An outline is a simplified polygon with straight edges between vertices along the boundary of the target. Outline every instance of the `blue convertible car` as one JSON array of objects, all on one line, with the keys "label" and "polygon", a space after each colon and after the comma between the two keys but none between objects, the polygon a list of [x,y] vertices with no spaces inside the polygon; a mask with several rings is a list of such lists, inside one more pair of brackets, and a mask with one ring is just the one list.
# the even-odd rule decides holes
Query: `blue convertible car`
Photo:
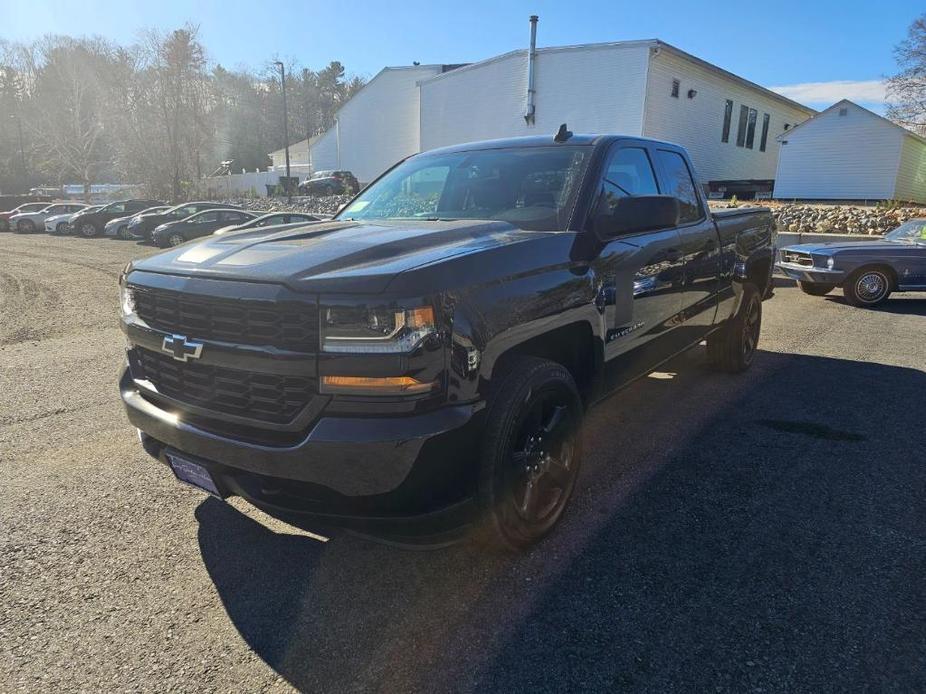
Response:
[{"label": "blue convertible car", "polygon": [[791,245],[781,249],[777,266],[787,277],[797,280],[802,291],[815,296],[823,296],[840,285],[848,302],[856,306],[870,307],[884,302],[893,291],[926,291],[926,218],[912,219],[885,235],[882,240]]}]

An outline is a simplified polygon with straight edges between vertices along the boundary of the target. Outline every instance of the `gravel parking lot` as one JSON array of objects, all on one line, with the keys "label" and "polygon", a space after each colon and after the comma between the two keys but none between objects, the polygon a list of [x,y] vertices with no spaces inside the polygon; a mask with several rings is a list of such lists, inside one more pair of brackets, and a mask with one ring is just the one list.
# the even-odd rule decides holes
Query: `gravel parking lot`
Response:
[{"label": "gravel parking lot", "polygon": [[864,311],[844,305],[841,294],[814,299],[785,284],[767,304],[761,354],[753,370],[740,378],[714,374],[702,366],[702,353],[687,354],[593,410],[588,422],[586,462],[574,502],[557,534],[525,557],[486,556],[467,543],[436,551],[406,551],[340,532],[325,543],[237,502],[223,504],[179,485],[167,470],[146,458],[122,413],[115,384],[124,346],[117,324],[117,276],[128,259],[156,251],[132,242],[3,234],[0,241],[0,689],[4,691],[524,691],[924,691],[926,685],[926,294],[899,295],[879,311]]}]

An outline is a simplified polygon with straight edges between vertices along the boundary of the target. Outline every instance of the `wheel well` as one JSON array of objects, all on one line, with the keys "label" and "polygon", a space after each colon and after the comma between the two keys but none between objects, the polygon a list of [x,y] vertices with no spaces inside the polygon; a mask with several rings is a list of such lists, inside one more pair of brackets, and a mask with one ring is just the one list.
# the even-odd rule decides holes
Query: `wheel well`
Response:
[{"label": "wheel well", "polygon": [[603,361],[603,356],[600,344],[595,341],[591,328],[588,323],[573,323],[528,340],[508,350],[497,359],[493,369],[493,382],[499,373],[505,370],[514,358],[526,356],[532,356],[551,360],[560,364],[569,371],[576,383],[583,398],[587,397]]},{"label": "wheel well", "polygon": [[772,259],[769,257],[763,257],[757,259],[750,263],[747,274],[747,281],[755,285],[759,289],[760,296],[764,296],[769,284],[771,280],[771,267]]}]

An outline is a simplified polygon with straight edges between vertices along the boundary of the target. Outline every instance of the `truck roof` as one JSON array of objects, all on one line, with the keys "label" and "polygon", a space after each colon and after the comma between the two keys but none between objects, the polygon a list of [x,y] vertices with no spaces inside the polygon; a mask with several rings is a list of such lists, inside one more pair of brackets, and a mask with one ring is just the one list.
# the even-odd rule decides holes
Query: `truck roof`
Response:
[{"label": "truck roof", "polygon": [[539,147],[547,147],[557,145],[588,146],[605,145],[620,139],[629,139],[657,144],[675,149],[680,149],[678,145],[671,143],[637,136],[613,134],[574,134],[567,140],[561,143],[554,142],[554,133],[547,135],[514,137],[470,142],[447,146],[425,151],[416,156],[489,149]]}]

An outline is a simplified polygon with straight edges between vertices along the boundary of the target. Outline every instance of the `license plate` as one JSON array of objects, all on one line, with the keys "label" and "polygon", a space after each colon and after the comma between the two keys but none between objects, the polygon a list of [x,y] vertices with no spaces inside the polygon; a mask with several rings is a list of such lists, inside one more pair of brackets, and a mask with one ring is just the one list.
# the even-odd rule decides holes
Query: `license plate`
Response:
[{"label": "license plate", "polygon": [[222,497],[208,469],[199,464],[172,453],[168,453],[166,457],[171,468],[178,480],[221,499]]}]

